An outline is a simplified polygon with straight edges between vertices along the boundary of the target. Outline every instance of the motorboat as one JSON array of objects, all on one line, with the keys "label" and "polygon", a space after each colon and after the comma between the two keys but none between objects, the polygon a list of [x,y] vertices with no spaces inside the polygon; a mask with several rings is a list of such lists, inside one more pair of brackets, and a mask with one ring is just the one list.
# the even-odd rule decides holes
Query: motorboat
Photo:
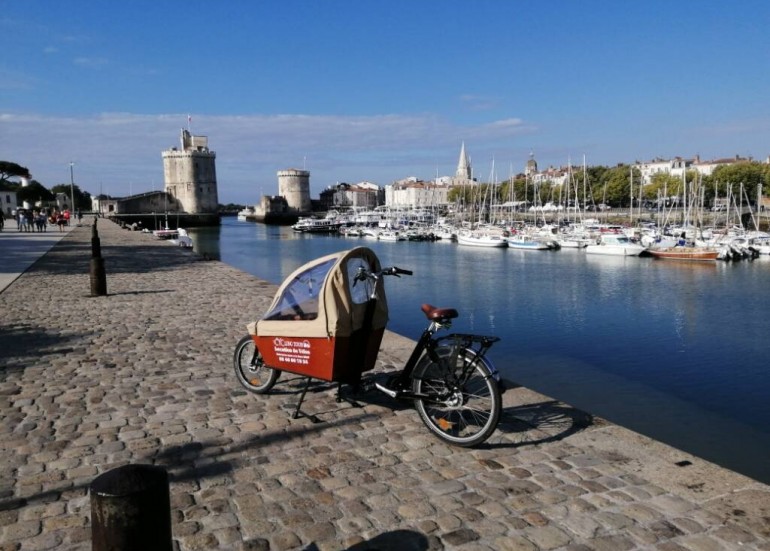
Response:
[{"label": "motorboat", "polygon": [[177,230],[178,234],[177,237],[169,239],[169,242],[178,246],[186,248],[193,248],[193,242],[184,228],[180,228]]},{"label": "motorboat", "polygon": [[377,239],[381,241],[388,241],[392,242],[401,241],[407,239],[397,231],[393,230],[382,230],[378,232]]},{"label": "motorboat", "polygon": [[247,207],[237,212],[237,221],[247,221],[251,218],[255,217],[255,211],[252,207]]},{"label": "motorboat", "polygon": [[457,234],[457,242],[462,245],[479,247],[496,248],[501,248],[508,247],[508,242],[504,236],[492,233],[482,232],[462,232]]},{"label": "motorboat", "polygon": [[551,248],[545,240],[539,240],[523,234],[516,234],[506,238],[508,247],[513,249],[534,250],[547,250]]},{"label": "motorboat", "polygon": [[584,249],[587,254],[597,254],[619,256],[639,256],[642,252],[646,250],[645,247],[631,241],[629,237],[625,235],[617,233],[606,233],[601,235],[597,243],[589,245]]},{"label": "motorboat", "polygon": [[345,223],[334,218],[328,217],[324,218],[306,217],[300,217],[296,223],[291,227],[295,231],[305,233],[336,233]]}]

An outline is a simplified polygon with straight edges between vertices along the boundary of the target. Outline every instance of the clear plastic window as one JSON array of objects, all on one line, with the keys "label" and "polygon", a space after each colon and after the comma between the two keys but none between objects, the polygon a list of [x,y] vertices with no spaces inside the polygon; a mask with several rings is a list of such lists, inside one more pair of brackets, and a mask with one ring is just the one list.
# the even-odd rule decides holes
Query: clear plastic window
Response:
[{"label": "clear plastic window", "polygon": [[371,267],[366,259],[359,257],[353,257],[347,263],[347,272],[350,297],[354,304],[361,304],[367,302],[371,294],[374,282],[369,279],[356,281],[355,277],[360,267],[371,272]]},{"label": "clear plastic window", "polygon": [[317,318],[319,309],[318,298],[325,279],[332,266],[336,263],[336,259],[332,259],[323,263],[316,265],[297,275],[285,289],[275,307],[265,315],[264,320],[312,320]]}]

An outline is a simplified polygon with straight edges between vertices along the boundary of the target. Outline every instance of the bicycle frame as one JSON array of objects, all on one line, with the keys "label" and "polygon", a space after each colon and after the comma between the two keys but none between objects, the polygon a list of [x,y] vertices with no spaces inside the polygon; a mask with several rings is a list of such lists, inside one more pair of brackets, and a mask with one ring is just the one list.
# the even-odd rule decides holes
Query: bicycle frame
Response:
[{"label": "bicycle frame", "polygon": [[[461,446],[474,446],[486,440],[496,428],[502,407],[501,395],[505,388],[487,353],[498,337],[459,333],[436,336],[437,331],[449,329],[459,312],[452,308],[439,308],[423,303],[422,310],[430,322],[420,335],[402,370],[390,373],[387,382],[377,382],[376,377],[362,379],[363,373],[374,368],[389,316],[382,277],[386,275],[412,275],[411,271],[394,267],[382,268],[372,250],[361,247],[312,260],[293,272],[279,288],[271,306],[263,317],[247,326],[248,333],[236,346],[234,365],[239,382],[250,391],[259,394],[268,394],[283,370],[306,378],[293,417],[305,416],[318,423],[315,416],[302,413],[301,408],[312,378],[337,383],[337,402],[342,401],[341,390],[343,384],[352,385],[354,395],[360,390],[378,389],[392,398],[413,402],[422,420],[431,432],[445,442]],[[246,357],[249,345],[255,347]],[[355,400],[343,399],[357,406]]]}]

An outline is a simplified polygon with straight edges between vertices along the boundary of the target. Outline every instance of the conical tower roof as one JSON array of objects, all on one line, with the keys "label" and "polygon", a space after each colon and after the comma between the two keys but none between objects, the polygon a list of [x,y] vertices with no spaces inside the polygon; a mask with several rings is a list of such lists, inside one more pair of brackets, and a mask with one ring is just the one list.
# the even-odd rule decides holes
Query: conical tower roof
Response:
[{"label": "conical tower roof", "polygon": [[465,147],[464,140],[462,143],[456,174],[456,177],[460,179],[465,179],[470,180],[472,176],[472,170],[469,158],[466,152]]}]

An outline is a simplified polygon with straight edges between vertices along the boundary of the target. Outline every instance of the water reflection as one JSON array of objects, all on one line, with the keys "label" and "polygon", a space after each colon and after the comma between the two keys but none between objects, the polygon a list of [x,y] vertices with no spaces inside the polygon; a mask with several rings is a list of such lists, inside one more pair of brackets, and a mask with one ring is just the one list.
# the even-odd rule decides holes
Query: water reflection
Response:
[{"label": "water reflection", "polygon": [[[415,276],[386,281],[392,331],[415,337],[426,322],[418,307],[423,303],[457,308],[461,315],[452,329],[502,336],[490,353],[504,376],[539,391],[758,478],[770,482],[770,465],[758,460],[770,455],[770,371],[766,369],[766,317],[770,302],[766,291],[770,256],[751,262],[686,263],[648,258],[588,255],[581,251],[529,251],[473,248],[441,243],[385,243],[369,240],[295,234],[291,229],[225,220],[221,228],[191,231],[196,249],[273,283],[279,283],[307,260],[360,245],[374,249],[383,264],[414,270]],[[714,425],[725,431],[724,440],[742,443],[721,451],[712,445]],[[691,430],[709,418],[709,432]]]}]

